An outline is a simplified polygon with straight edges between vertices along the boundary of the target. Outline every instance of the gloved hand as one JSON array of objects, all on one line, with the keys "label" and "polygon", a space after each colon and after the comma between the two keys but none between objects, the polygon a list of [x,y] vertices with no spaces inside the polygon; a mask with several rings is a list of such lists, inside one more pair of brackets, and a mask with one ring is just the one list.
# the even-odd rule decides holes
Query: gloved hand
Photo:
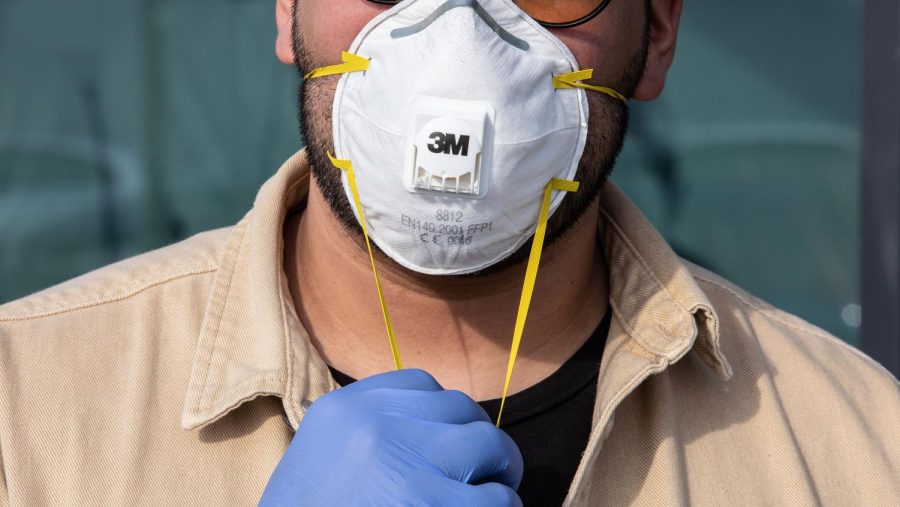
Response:
[{"label": "gloved hand", "polygon": [[522,506],[516,491],[523,472],[522,457],[513,440],[504,432],[493,425],[482,408],[469,397],[458,391],[444,390],[431,375],[421,370],[408,369],[375,375],[324,395],[312,405],[302,421],[292,442],[271,477],[260,502],[260,506],[348,506],[359,505],[382,506],[406,505],[495,507]]}]

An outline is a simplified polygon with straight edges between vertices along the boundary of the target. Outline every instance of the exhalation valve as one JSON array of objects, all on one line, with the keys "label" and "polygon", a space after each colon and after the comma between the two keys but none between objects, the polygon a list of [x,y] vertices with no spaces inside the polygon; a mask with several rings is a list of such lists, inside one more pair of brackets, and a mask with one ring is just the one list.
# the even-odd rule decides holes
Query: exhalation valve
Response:
[{"label": "exhalation valve", "polygon": [[424,98],[418,101],[412,120],[410,146],[407,153],[405,187],[412,192],[430,192],[470,197],[482,197],[486,190],[483,180],[485,165],[484,141],[493,120],[493,108],[483,103],[446,99]]}]

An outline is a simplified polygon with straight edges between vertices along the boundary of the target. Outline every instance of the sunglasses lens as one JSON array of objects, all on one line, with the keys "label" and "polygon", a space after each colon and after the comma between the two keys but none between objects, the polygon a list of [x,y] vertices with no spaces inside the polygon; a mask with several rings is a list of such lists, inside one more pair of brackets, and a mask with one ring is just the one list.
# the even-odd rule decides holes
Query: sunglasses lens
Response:
[{"label": "sunglasses lens", "polygon": [[547,23],[568,23],[574,21],[579,20],[592,13],[599,7],[609,1],[603,0],[515,0],[515,3],[524,11],[532,17],[539,21]]},{"label": "sunglasses lens", "polygon": [[[611,0],[514,0],[517,5],[525,12],[538,21],[551,24],[565,24],[581,20],[606,6]],[[402,0],[369,0],[376,3],[391,5],[398,3]]]}]

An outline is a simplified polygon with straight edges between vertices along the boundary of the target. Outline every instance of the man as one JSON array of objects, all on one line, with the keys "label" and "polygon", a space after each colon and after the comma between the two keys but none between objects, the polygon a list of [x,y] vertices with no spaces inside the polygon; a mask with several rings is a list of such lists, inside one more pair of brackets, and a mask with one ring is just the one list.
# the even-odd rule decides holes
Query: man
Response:
[{"label": "man", "polygon": [[[253,209],[239,224],[122,262],[0,308],[0,505],[236,504],[295,505],[604,505],[608,504],[897,505],[900,501],[900,394],[896,380],[871,360],[822,331],[766,304],[707,271],[680,260],[622,193],[606,179],[624,137],[628,99],[651,100],[660,94],[674,53],[681,0],[593,1],[408,0],[394,6],[368,0],[278,0],[276,54],[310,77],[303,83],[301,116],[308,149],[291,158],[260,191]],[[556,121],[563,127],[535,141],[519,142]],[[437,160],[466,160],[479,149],[476,165]],[[412,86],[422,93],[420,103],[404,92]],[[399,183],[409,159],[412,178]]]}]

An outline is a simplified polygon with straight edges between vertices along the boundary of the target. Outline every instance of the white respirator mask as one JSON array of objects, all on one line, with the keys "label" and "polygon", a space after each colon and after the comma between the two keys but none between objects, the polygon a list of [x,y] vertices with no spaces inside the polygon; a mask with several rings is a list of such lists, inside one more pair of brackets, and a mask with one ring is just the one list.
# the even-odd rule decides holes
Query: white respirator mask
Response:
[{"label": "white respirator mask", "polygon": [[[578,71],[576,60],[564,44],[509,0],[412,0],[402,2],[371,20],[355,38],[344,61],[366,64],[365,71],[345,73],[337,85],[333,108],[333,138],[336,158],[352,161],[369,236],[392,260],[413,271],[434,275],[469,274],[494,264],[515,252],[535,232],[544,188],[552,178],[571,180],[575,175],[587,136],[588,104],[585,92],[580,88],[559,89],[554,78]],[[347,197],[360,217],[346,172],[342,179]],[[559,191],[552,197],[549,212],[552,216],[565,195]]]},{"label": "white respirator mask", "polygon": [[[334,165],[343,170],[343,187],[367,237],[397,263],[416,272],[435,275],[463,274],[483,270],[512,254],[535,235],[516,332],[520,336],[531,294],[548,217],[559,207],[566,191],[577,191],[578,184],[573,181],[588,134],[588,103],[585,90],[601,92],[625,102],[625,97],[611,89],[579,82],[592,76],[592,70],[580,70],[567,46],[509,0],[406,0],[373,18],[359,33],[339,64],[312,70],[307,79],[342,73],[333,102]],[[397,367],[400,363],[386,307],[380,298]]]}]

